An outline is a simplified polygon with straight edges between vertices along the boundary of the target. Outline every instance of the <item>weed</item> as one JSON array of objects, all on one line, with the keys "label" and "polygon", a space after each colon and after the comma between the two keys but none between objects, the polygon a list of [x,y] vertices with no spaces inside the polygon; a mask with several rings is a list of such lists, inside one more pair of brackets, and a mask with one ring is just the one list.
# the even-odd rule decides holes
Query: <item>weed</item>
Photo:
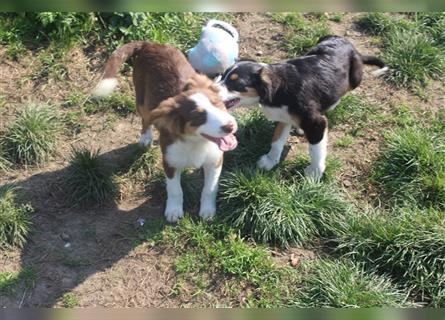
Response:
[{"label": "weed", "polygon": [[343,148],[347,148],[351,146],[354,142],[354,138],[350,135],[344,135],[344,136],[339,138],[335,140],[334,144],[336,147]]},{"label": "weed", "polygon": [[67,111],[64,115],[62,120],[66,127],[69,134],[73,134],[73,135],[77,134],[81,132],[81,130],[85,128],[85,125],[82,120],[82,112],[80,111]]},{"label": "weed", "polygon": [[357,23],[370,33],[381,36],[383,40],[383,50],[382,57],[391,69],[386,78],[391,82],[397,86],[405,87],[416,90],[427,85],[429,79],[440,79],[445,73],[445,59],[443,53],[443,42],[437,41],[437,37],[443,37],[442,29],[436,25],[432,26],[430,21],[441,21],[442,25],[445,25],[445,18],[439,16],[426,14],[425,16],[420,15],[417,21],[409,20],[402,17],[394,18],[382,13],[371,13],[362,17]]},{"label": "weed", "polygon": [[35,283],[37,276],[35,270],[31,267],[25,267],[18,272],[0,272],[0,293],[5,294],[11,294],[18,285],[22,284],[27,287],[31,287]]},{"label": "weed", "polygon": [[294,180],[290,182],[285,182],[277,175],[248,171],[237,171],[226,175],[221,181],[220,210],[220,218],[224,221],[252,237],[257,241],[277,244],[281,246],[298,245],[311,245],[317,236],[324,236],[330,233],[331,221],[336,221],[337,217],[343,215],[349,208],[336,192],[334,188],[328,184],[314,182],[307,179]]},{"label": "weed", "polygon": [[33,105],[28,105],[19,115],[8,129],[3,139],[5,150],[11,160],[19,164],[29,165],[42,163],[47,160],[48,156],[55,151],[57,134],[59,133],[61,128],[60,123],[53,108],[45,105],[41,106]]},{"label": "weed", "polygon": [[[304,170],[310,163],[309,157],[307,155],[299,154],[294,159],[286,160],[280,163],[277,168],[277,172],[280,178],[281,179],[291,183],[295,180],[297,180],[304,177]],[[325,171],[323,175],[322,181],[330,182],[334,182],[336,174],[338,173],[342,165],[340,160],[332,156],[328,156],[326,160],[326,167]]]},{"label": "weed", "polygon": [[347,124],[351,127],[350,132],[353,136],[356,136],[361,128],[369,121],[369,116],[372,112],[375,107],[364,100],[355,94],[350,93],[342,97],[338,105],[332,110],[327,112],[326,116],[328,119],[330,127]]},{"label": "weed", "polygon": [[119,93],[113,93],[112,95],[99,99],[93,99],[89,100],[84,104],[82,106],[82,110],[87,114],[93,114],[101,112],[105,113],[109,111],[113,111],[119,115],[124,117],[135,112],[135,103],[133,97]]},{"label": "weed", "polygon": [[34,212],[30,205],[18,205],[16,202],[16,188],[12,185],[4,185],[0,187],[0,247],[16,246],[21,247],[25,244],[27,235],[29,234],[31,226],[31,220],[30,213]]},{"label": "weed", "polygon": [[344,12],[335,12],[329,15],[329,20],[339,23],[341,22],[343,18],[346,13]]},{"label": "weed", "polygon": [[297,294],[296,305],[307,307],[333,307],[337,308],[352,307],[356,308],[361,307],[403,307],[412,306],[414,305],[406,302],[406,295],[396,288],[388,277],[381,276],[365,271],[364,267],[347,260],[334,261],[336,260],[317,259],[313,261],[304,262],[300,268],[304,274],[301,284],[302,288]]},{"label": "weed", "polygon": [[339,227],[337,237],[339,245],[338,250],[356,261],[364,262],[368,268],[387,274],[410,291],[412,296],[422,301],[428,301],[434,306],[445,306],[443,292],[445,292],[445,281],[444,274],[445,270],[444,251],[445,245],[444,230],[445,212],[432,209],[422,209],[406,207],[397,207],[389,212],[372,212],[356,213],[348,217],[343,232]]},{"label": "weed", "polygon": [[272,14],[272,18],[276,21],[281,23],[288,28],[288,33],[286,36],[285,48],[291,56],[297,56],[303,53],[315,45],[321,37],[329,34],[329,29],[324,19],[312,19],[314,20],[307,19],[300,13]]},{"label": "weed", "polygon": [[111,171],[109,167],[99,156],[99,151],[94,152],[84,148],[73,149],[65,182],[67,187],[70,192],[70,196],[73,202],[78,205],[88,205],[93,204],[100,205],[113,198],[116,193],[116,187],[112,177]]},{"label": "weed", "polygon": [[234,115],[238,123],[238,130],[236,134],[238,141],[238,147],[232,151],[225,154],[224,159],[224,169],[231,169],[254,165],[260,156],[268,152],[270,147],[270,142],[273,132],[273,123],[267,120],[258,108],[247,110],[241,110],[234,113]]},{"label": "weed", "polygon": [[416,32],[405,32],[395,31],[386,38],[386,44],[382,57],[386,63],[390,66],[391,71],[388,78],[391,82],[399,86],[410,87],[419,85],[425,87],[429,78],[438,79],[445,74],[445,59],[440,48],[436,47],[434,41],[423,34]]},{"label": "weed", "polygon": [[8,156],[5,150],[3,137],[0,136],[0,172],[3,171],[5,171],[4,172],[9,170],[12,164],[11,163],[8,158]]},{"label": "weed", "polygon": [[74,308],[78,306],[79,304],[79,302],[77,296],[73,293],[66,293],[62,296],[62,300],[61,301],[63,305],[63,307],[68,308]]},{"label": "weed", "polygon": [[416,203],[420,205],[432,205],[443,208],[445,204],[445,143],[440,135],[434,133],[429,130],[416,127],[409,127],[407,128],[397,129],[387,135],[386,140],[386,145],[383,150],[380,157],[375,164],[372,179],[385,191],[386,195],[390,196],[392,201],[406,202],[407,201]]},{"label": "weed", "polygon": [[[205,284],[206,273],[210,278],[222,277],[221,282],[225,279],[236,279],[241,286],[250,288],[254,291],[246,303],[251,306],[274,306],[285,305],[295,279],[287,269],[275,266],[267,251],[261,247],[251,247],[230,229],[225,226],[215,223],[211,225],[204,222],[195,223],[187,217],[181,220],[177,227],[166,227],[160,240],[160,245],[173,247],[179,255],[175,262],[175,270],[184,276],[185,281],[190,281],[189,275],[195,279],[195,283]],[[209,290],[208,286],[199,290]]]}]

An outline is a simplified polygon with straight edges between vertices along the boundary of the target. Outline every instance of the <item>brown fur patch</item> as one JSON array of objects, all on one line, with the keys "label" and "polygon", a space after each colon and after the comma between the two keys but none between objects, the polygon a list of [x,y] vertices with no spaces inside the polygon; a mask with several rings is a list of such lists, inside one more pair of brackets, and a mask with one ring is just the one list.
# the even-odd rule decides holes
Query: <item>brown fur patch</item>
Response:
[{"label": "brown fur patch", "polygon": [[277,141],[280,137],[282,133],[283,129],[285,125],[285,124],[281,122],[277,122],[275,126],[274,133],[273,132],[272,142],[273,142]]},{"label": "brown fur patch", "polygon": [[223,162],[223,156],[221,156],[215,163],[215,168],[218,168],[222,166]]},{"label": "brown fur patch", "polygon": [[230,80],[233,80],[234,81],[238,79],[239,77],[240,76],[236,73],[234,73],[230,75]]},{"label": "brown fur patch", "polygon": [[240,92],[240,95],[243,95],[247,97],[256,97],[258,96],[258,92],[255,88],[251,87],[246,87],[246,91],[244,92]]}]

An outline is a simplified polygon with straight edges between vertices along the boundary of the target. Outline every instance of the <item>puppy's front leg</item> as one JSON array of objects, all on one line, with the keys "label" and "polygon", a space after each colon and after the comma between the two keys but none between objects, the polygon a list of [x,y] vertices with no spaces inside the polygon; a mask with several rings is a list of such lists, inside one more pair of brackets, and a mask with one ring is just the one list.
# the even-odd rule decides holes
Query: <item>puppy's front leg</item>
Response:
[{"label": "puppy's front leg", "polygon": [[165,212],[165,216],[168,222],[176,222],[183,217],[183,192],[181,186],[181,171],[177,169],[170,168],[169,167],[170,171],[166,171],[166,178],[167,198],[167,202]]},{"label": "puppy's front leg", "polygon": [[262,156],[257,163],[258,167],[267,170],[271,170],[274,166],[278,164],[285,144],[289,135],[292,125],[280,122],[277,122],[275,128],[270,150],[269,153]]},{"label": "puppy's front leg", "polygon": [[204,164],[204,186],[202,191],[201,200],[200,210],[199,215],[204,219],[208,219],[214,216],[216,212],[216,198],[218,187],[218,183],[221,172],[223,159],[222,154],[220,159],[217,163],[213,162],[207,163]]}]

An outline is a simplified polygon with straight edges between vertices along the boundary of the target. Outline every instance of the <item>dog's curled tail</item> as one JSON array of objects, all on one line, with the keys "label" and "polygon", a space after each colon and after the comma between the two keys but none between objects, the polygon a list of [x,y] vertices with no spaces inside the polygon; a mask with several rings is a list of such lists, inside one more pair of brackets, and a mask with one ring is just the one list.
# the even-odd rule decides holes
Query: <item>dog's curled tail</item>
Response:
[{"label": "dog's curled tail", "polygon": [[137,41],[135,42],[131,42],[122,46],[118,48],[112,53],[107,62],[104,69],[104,75],[102,79],[92,91],[92,95],[96,97],[101,97],[109,95],[113,90],[117,87],[118,83],[116,75],[123,63],[136,53],[143,46],[145,42],[143,41]]},{"label": "dog's curled tail", "polygon": [[363,63],[369,65],[373,65],[378,67],[381,68],[371,73],[375,76],[380,76],[386,73],[389,69],[384,62],[380,59],[374,56],[366,55],[362,55],[362,59]]}]

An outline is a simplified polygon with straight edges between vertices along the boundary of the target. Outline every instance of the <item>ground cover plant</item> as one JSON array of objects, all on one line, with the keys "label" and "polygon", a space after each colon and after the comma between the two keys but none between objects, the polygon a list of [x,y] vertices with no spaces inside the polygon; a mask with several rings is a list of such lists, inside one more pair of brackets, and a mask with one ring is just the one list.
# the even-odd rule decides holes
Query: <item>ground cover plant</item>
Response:
[{"label": "ground cover plant", "polygon": [[4,147],[4,151],[12,162],[26,165],[39,164],[47,160],[48,158],[56,149],[57,135],[60,130],[59,120],[55,114],[55,109],[49,106],[29,105],[19,114],[17,118],[10,126],[2,138],[2,143]]},{"label": "ground cover plant", "polygon": [[32,223],[31,220],[32,207],[30,205],[18,204],[16,197],[16,188],[12,185],[4,185],[0,187],[0,247],[3,248],[10,246],[14,246],[23,247],[26,242],[26,239],[30,231]]},{"label": "ground cover plant", "polygon": [[113,198],[116,192],[115,182],[113,180],[111,168],[99,157],[99,151],[92,151],[84,147],[79,149],[73,149],[68,169],[65,183],[73,203],[85,206],[86,205],[99,205]]},{"label": "ground cover plant", "polygon": [[[407,13],[244,13],[224,14],[202,13],[40,13],[0,13],[0,72],[3,76],[0,86],[0,307],[424,307],[445,307],[444,244],[445,118],[443,99],[444,12]],[[385,77],[374,77],[366,66],[361,86],[343,97],[337,107],[326,114],[329,124],[327,170],[321,182],[304,178],[304,169],[309,163],[307,140],[293,131],[288,139],[280,163],[270,172],[256,169],[256,161],[269,150],[274,126],[255,106],[232,111],[238,122],[238,147],[225,155],[217,202],[217,213],[212,221],[202,221],[198,216],[203,180],[202,170],[185,170],[182,177],[186,215],[178,224],[167,224],[163,215],[166,197],[164,172],[156,130],[152,147],[139,147],[140,120],[135,111],[134,92],[131,83],[131,60],[119,74],[119,88],[107,99],[93,99],[90,94],[112,49],[131,40],[161,41],[175,45],[185,52],[195,44],[202,26],[210,17],[231,21],[240,33],[240,56],[271,63],[303,54],[325,34],[345,35],[363,54],[374,54],[385,60],[391,69]]]},{"label": "ground cover plant", "polygon": [[386,78],[394,84],[399,86],[410,87],[426,86],[430,79],[440,79],[445,73],[445,61],[443,49],[443,38],[438,38],[439,33],[443,34],[440,30],[445,20],[442,13],[434,14],[416,14],[410,19],[403,17],[394,17],[380,13],[370,13],[358,19],[358,24],[368,32],[381,38],[382,48],[382,58],[387,63],[390,68],[390,72]]}]

